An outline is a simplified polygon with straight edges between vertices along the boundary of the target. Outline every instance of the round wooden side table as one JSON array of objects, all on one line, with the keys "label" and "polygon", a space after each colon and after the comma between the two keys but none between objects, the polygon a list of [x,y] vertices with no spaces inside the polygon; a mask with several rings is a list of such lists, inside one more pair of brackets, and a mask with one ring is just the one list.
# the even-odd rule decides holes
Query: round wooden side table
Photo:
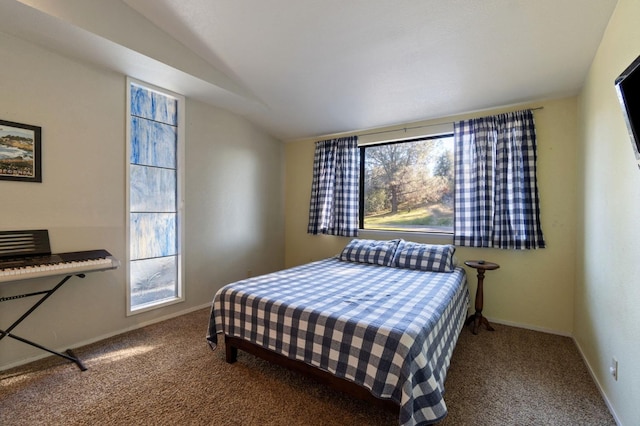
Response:
[{"label": "round wooden side table", "polygon": [[474,335],[477,334],[478,330],[480,324],[484,324],[489,331],[494,331],[486,318],[482,315],[483,303],[483,284],[485,271],[498,269],[500,267],[498,264],[481,260],[468,260],[463,263],[468,266],[477,270],[477,287],[475,301],[475,314],[469,316],[466,320],[465,325],[473,324],[472,331]]}]

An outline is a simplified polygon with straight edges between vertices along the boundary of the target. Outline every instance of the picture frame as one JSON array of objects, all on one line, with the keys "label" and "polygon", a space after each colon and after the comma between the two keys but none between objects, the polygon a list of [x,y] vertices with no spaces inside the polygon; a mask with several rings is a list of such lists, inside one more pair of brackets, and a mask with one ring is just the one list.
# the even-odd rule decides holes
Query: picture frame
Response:
[{"label": "picture frame", "polygon": [[41,163],[41,127],[8,121],[0,120],[0,180],[31,182],[42,182]]}]

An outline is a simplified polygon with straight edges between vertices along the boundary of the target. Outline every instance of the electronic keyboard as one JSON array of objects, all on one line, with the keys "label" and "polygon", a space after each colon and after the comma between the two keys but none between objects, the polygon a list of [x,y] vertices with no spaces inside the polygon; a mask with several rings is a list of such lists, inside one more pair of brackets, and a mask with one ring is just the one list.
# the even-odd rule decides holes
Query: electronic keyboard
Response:
[{"label": "electronic keyboard", "polygon": [[108,270],[117,268],[121,263],[106,250],[92,250],[90,251],[85,251],[55,254],[30,258],[12,260],[0,261],[0,282],[12,281],[58,275],[75,275],[83,273]]},{"label": "electronic keyboard", "polygon": [[49,244],[48,231],[44,230],[34,231],[0,231],[0,283],[4,282],[58,275],[76,275],[89,272],[109,270],[120,266],[120,262],[107,251],[102,249],[85,251],[51,254]]},{"label": "electronic keyboard", "polygon": [[0,328],[0,340],[8,337],[48,352],[73,362],[83,371],[87,369],[79,358],[69,349],[63,353],[46,347],[41,344],[16,335],[12,332],[18,325],[28,317],[46,300],[70,279],[74,276],[84,278],[86,272],[102,271],[119,267],[120,262],[104,249],[52,254],[50,248],[48,230],[29,230],[27,231],[0,231],[0,283],[5,282],[58,275],[64,277],[53,287],[47,290],[35,291],[22,294],[0,297],[0,302],[7,302],[37,296],[42,296],[7,328]]}]

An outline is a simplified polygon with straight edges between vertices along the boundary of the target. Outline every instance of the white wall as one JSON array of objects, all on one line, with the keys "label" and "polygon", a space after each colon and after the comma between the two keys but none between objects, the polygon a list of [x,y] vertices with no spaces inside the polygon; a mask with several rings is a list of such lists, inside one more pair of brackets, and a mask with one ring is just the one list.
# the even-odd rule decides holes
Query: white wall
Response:
[{"label": "white wall", "polygon": [[[73,278],[16,329],[15,334],[60,350],[208,304],[218,287],[248,275],[280,269],[284,264],[282,144],[241,117],[187,98],[186,107],[186,185],[185,223],[186,301],[163,309],[126,317],[126,281],[124,268],[109,272],[89,274],[84,280]],[[0,230],[49,228],[53,252],[58,252],[104,248],[123,261],[125,253],[125,103],[126,83],[124,75],[80,63],[0,32],[0,51],[4,54],[0,71],[0,119],[42,126],[43,183],[0,181]],[[0,369],[47,354],[6,337],[0,343]],[[46,278],[0,284],[0,297],[49,288],[58,280]],[[3,302],[0,306],[0,327],[6,328],[38,299],[26,298]],[[203,323],[203,345],[206,327]]]},{"label": "white wall", "polygon": [[[581,134],[579,204],[578,261],[575,306],[575,338],[620,423],[624,425],[638,425],[640,421],[640,287],[640,229],[638,218],[640,207],[640,175],[614,87],[614,80],[640,53],[640,2],[636,0],[619,0],[592,65],[580,99],[579,121]],[[616,382],[609,373],[609,366],[614,355],[619,361],[619,378]]]}]

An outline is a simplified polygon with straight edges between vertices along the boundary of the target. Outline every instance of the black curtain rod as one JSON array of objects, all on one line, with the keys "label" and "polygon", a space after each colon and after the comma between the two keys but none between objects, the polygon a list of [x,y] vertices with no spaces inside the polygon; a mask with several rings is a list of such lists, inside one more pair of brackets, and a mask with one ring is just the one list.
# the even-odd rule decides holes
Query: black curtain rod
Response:
[{"label": "black curtain rod", "polygon": [[[374,132],[360,134],[357,136],[365,136],[381,134],[396,132],[404,130],[404,131],[411,130],[431,127],[456,123],[453,121],[448,122],[438,123],[433,124],[417,126],[400,128],[399,129],[389,130]],[[528,108],[532,111],[541,110],[545,107]]]}]

